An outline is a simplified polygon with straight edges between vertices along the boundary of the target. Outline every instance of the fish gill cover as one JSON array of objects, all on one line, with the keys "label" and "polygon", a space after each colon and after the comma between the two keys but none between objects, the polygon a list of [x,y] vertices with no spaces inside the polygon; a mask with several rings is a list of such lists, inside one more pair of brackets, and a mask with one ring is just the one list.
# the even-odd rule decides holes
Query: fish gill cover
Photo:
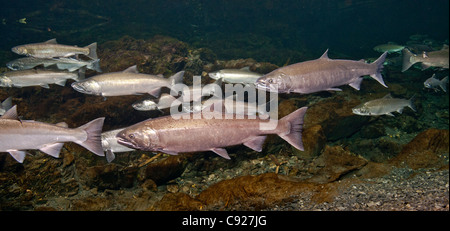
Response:
[{"label": "fish gill cover", "polygon": [[[448,210],[448,132],[449,126],[448,71],[449,2],[445,0],[427,1],[353,0],[251,1],[226,0],[211,1],[193,0],[176,1],[130,0],[51,1],[6,1],[0,9],[0,74],[0,112],[7,115],[0,119],[2,128],[19,123],[9,110],[14,104],[21,121],[31,120],[55,125],[54,129],[75,128],[77,138],[63,144],[55,141],[23,150],[0,149],[0,210],[355,210]],[[211,147],[203,144],[214,135],[196,136],[192,133],[171,133],[177,148],[154,147],[159,138],[157,127],[145,128],[148,138],[134,146],[119,146],[133,141],[128,132],[120,142],[117,135],[126,128],[151,118],[149,124],[162,124],[167,127],[176,128],[174,124],[163,124],[175,97],[183,97],[195,91],[188,86],[206,86],[215,82],[215,73],[241,73],[263,75],[282,72],[264,84],[274,84],[275,79],[288,86],[286,79],[300,80],[307,68],[290,68],[290,65],[309,61],[314,67],[319,59],[327,74],[318,70],[309,76],[329,84],[307,94],[300,91],[276,92],[277,100],[266,97],[256,110],[259,115],[274,102],[278,107],[276,117],[283,121],[271,136],[257,132],[246,121],[216,130],[215,143],[226,146]],[[91,82],[101,75],[145,76],[165,82],[147,91],[131,91],[133,95],[110,96],[84,94],[87,87],[77,83]],[[64,46],[64,51],[24,62],[14,48],[20,45],[41,43],[51,41],[53,51]],[[104,116],[102,147],[107,158],[96,155],[78,144],[91,132],[88,146],[99,146],[98,125],[94,131],[84,124]],[[206,100],[217,92],[208,90],[197,106],[188,102],[178,102],[189,112],[210,107]],[[173,94],[169,103],[160,97],[172,93],[167,89],[180,81],[187,88]],[[240,101],[248,109],[255,105],[248,92],[240,96],[226,99]],[[388,95],[404,104],[395,104],[391,99],[370,108],[360,106]],[[135,110],[133,104],[149,99],[153,110]],[[39,75],[43,70],[74,78],[60,78]],[[183,153],[183,148],[194,143],[202,147],[188,153]],[[7,63],[27,70],[8,70]],[[438,81],[434,86],[424,84],[432,77]],[[126,91],[133,85],[119,85],[118,89]],[[11,158],[14,154],[19,155],[22,164]],[[232,76],[235,82],[243,82],[243,77]],[[221,90],[231,81],[224,77]],[[0,137],[12,137],[1,129]],[[44,45],[39,47],[45,54],[49,49]],[[223,111],[234,110],[223,103]],[[18,52],[33,57],[32,51]],[[95,49],[99,61],[90,55]],[[293,70],[288,77],[282,70]],[[98,87],[99,83],[94,81],[89,87]],[[312,85],[313,78],[303,76]],[[351,112],[357,107],[359,115]],[[234,137],[220,137],[234,133]],[[372,184],[374,180],[384,184]]]}]

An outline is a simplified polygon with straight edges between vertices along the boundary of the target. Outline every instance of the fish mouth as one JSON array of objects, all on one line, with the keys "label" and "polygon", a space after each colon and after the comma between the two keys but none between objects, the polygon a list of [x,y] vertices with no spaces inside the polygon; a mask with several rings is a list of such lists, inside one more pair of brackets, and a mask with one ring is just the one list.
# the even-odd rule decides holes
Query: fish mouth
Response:
[{"label": "fish mouth", "polygon": [[276,93],[280,93],[279,89],[278,91],[278,86],[275,84],[267,84],[266,82],[262,81],[258,81],[254,83],[256,88],[262,90],[271,92]]},{"label": "fish mouth", "polygon": [[138,149],[133,143],[123,138],[116,136],[117,142],[118,143],[124,146],[135,149]]},{"label": "fish mouth", "polygon": [[71,87],[75,90],[81,93],[89,93],[82,85],[77,82],[75,82],[71,84]]}]

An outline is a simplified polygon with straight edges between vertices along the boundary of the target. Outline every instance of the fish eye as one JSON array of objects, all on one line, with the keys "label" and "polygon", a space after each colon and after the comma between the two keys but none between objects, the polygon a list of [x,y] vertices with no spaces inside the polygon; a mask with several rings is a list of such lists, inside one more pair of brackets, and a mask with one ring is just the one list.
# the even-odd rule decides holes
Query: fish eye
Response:
[{"label": "fish eye", "polygon": [[130,134],[127,136],[131,139],[134,139],[135,137],[135,135],[134,134]]},{"label": "fish eye", "polygon": [[268,83],[271,84],[274,82],[273,79],[268,79]]}]

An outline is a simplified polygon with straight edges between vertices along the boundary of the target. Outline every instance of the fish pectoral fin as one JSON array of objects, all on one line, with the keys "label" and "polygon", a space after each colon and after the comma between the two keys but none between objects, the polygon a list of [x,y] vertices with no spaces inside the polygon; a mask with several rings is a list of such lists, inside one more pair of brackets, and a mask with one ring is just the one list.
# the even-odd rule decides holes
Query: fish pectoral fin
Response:
[{"label": "fish pectoral fin", "polygon": [[386,113],[386,115],[394,117],[394,115],[393,114],[389,112],[390,113]]},{"label": "fish pectoral fin", "polygon": [[349,86],[350,86],[355,89],[358,90],[360,90],[360,86],[362,82],[363,78],[357,78],[356,80],[349,84]]},{"label": "fish pectoral fin", "polygon": [[110,150],[112,149],[108,149],[106,153],[106,158],[108,163],[112,162],[115,158],[115,154]]},{"label": "fish pectoral fin", "polygon": [[58,158],[61,149],[64,144],[65,143],[52,143],[54,144],[49,144],[39,149],[41,151],[47,154],[56,158]]},{"label": "fish pectoral fin", "polygon": [[329,88],[324,90],[328,91],[342,91],[342,89],[338,88]]},{"label": "fish pectoral fin", "polygon": [[163,149],[161,150],[160,151],[170,155],[178,155],[178,152],[166,150]]},{"label": "fish pectoral fin", "polygon": [[156,88],[151,90],[148,92],[148,93],[153,96],[157,98],[158,98],[158,97],[160,94],[161,88]]},{"label": "fish pectoral fin", "polygon": [[55,126],[61,127],[68,128],[68,124],[65,122],[60,122],[54,125],[57,125]]},{"label": "fish pectoral fin", "polygon": [[66,83],[66,79],[62,79],[64,80],[61,80],[57,82],[54,83],[58,85],[60,86],[63,86],[64,87]]},{"label": "fish pectoral fin", "polygon": [[217,154],[222,157],[226,159],[231,159],[228,154],[226,150],[222,148],[214,148],[210,150],[214,152]]},{"label": "fish pectoral fin", "polygon": [[78,54],[72,53],[68,53],[63,56],[63,57],[68,58],[76,55]]},{"label": "fish pectoral fin", "polygon": [[403,110],[403,108],[401,108],[396,111],[401,114]]},{"label": "fish pectoral fin", "polygon": [[246,146],[254,150],[255,151],[260,152],[262,151],[262,147],[266,138],[266,136],[255,136],[257,137],[253,137],[247,141],[243,143]]},{"label": "fish pectoral fin", "polygon": [[20,163],[24,163],[23,162],[27,153],[25,151],[13,150],[7,150],[8,154],[9,152],[10,154],[14,159]]},{"label": "fish pectoral fin", "polygon": [[41,87],[48,89],[50,88],[48,84],[40,84]]}]

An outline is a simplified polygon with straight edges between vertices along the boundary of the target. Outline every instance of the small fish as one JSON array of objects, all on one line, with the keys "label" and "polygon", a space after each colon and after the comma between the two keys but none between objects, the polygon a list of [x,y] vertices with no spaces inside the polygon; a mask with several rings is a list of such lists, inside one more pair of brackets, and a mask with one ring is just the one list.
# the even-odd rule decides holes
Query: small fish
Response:
[{"label": "small fish", "polygon": [[383,80],[381,73],[387,52],[384,52],[375,62],[368,64],[363,61],[344,60],[332,59],[328,58],[328,49],[319,59],[302,62],[279,68],[259,78],[256,82],[256,88],[268,91],[282,93],[288,93],[292,92],[296,93],[305,94],[323,91],[342,91],[335,86],[348,85],[357,90],[359,90],[364,75],[369,75],[385,87],[387,87]]},{"label": "small fish", "polygon": [[99,59],[95,60],[85,61],[72,58],[42,58],[28,57],[24,57],[11,61],[6,64],[9,69],[14,70],[22,70],[31,69],[37,66],[42,65],[45,67],[49,67],[55,64],[58,69],[63,70],[65,69],[71,72],[79,69],[84,66],[88,69],[90,69],[98,72],[102,72],[99,63]]},{"label": "small fish", "polygon": [[80,47],[67,45],[57,44],[56,39],[52,39],[42,43],[35,43],[16,46],[11,49],[14,53],[21,55],[31,56],[39,58],[69,57],[74,55],[81,54],[85,55],[91,59],[96,60],[98,59],[96,49],[97,51],[97,42],[93,43],[85,47]]},{"label": "small fish", "polygon": [[373,49],[378,52],[385,53],[383,52],[394,53],[398,53],[402,51],[405,47],[406,46],[399,45],[392,43],[387,43],[389,44],[384,44],[376,46]]},{"label": "small fish", "polygon": [[402,52],[403,56],[403,65],[402,72],[407,70],[416,63],[422,63],[422,70],[426,69],[430,67],[439,67],[449,69],[449,45],[443,45],[442,49],[437,51],[427,52],[423,51],[422,55],[417,55],[413,53],[408,49],[404,49]]},{"label": "small fish", "polygon": [[[268,119],[264,120],[260,118],[252,119],[246,117],[242,119],[237,119],[235,114],[220,114],[225,116],[209,118],[205,118],[203,113],[199,115],[202,118],[194,118],[194,114],[186,113],[191,117],[187,118],[182,117],[177,119],[172,116],[167,116],[146,120],[131,126],[123,130],[116,135],[118,143],[134,149],[163,152],[168,154],[175,155],[181,152],[191,152],[212,151],[226,159],[231,159],[224,147],[232,146],[242,144],[260,153],[267,134],[276,134],[293,146],[299,150],[303,150],[302,135],[303,121],[307,108],[303,107],[277,121]],[[268,125],[271,122],[276,122],[276,127],[274,124]]]},{"label": "small fish", "polygon": [[447,84],[449,83],[449,79],[448,76],[445,77],[441,80],[437,79],[435,76],[435,74],[433,74],[432,77],[428,78],[424,83],[424,87],[431,89],[434,89],[436,92],[439,91],[439,87],[445,92],[447,92]]},{"label": "small fish", "polygon": [[122,129],[117,129],[101,133],[101,141],[103,149],[106,153],[106,158],[109,164],[111,162],[115,159],[115,154],[113,153],[134,151],[136,149],[132,149],[124,146],[117,143],[117,139],[116,137],[117,133],[123,130],[125,128],[120,128]]},{"label": "small fish", "polygon": [[213,79],[219,80],[221,77],[224,82],[231,83],[240,83],[245,84],[247,83],[252,84],[256,82],[256,80],[262,76],[263,75],[249,70],[249,67],[243,67],[245,68],[237,69],[224,69],[214,72],[207,74]]},{"label": "small fish", "polygon": [[169,108],[173,106],[177,106],[181,104],[182,103],[181,101],[175,102],[178,99],[173,96],[169,94],[165,93],[164,93],[157,99],[144,99],[136,102],[132,104],[132,106],[135,110],[142,111],[162,110],[163,109]]},{"label": "small fish", "polygon": [[9,97],[6,99],[1,103],[0,104],[0,115],[2,115],[11,108],[12,108],[12,97]]},{"label": "small fish", "polygon": [[231,114],[231,113],[243,115],[265,115],[269,113],[266,110],[267,106],[270,102],[259,106],[255,103],[249,103],[244,101],[236,100],[235,94],[224,99],[216,97],[212,97],[206,100],[201,102],[201,104],[183,105],[183,112],[199,112],[206,109],[210,108],[214,103],[214,109],[217,110],[216,106],[219,107],[219,111],[221,111],[220,108],[225,109],[225,112]]},{"label": "small fish", "polygon": [[110,96],[135,95],[147,93],[155,97],[159,96],[162,87],[166,87],[170,88],[174,85],[182,82],[184,71],[181,71],[169,78],[165,78],[161,75],[153,75],[138,73],[136,65],[134,65],[121,72],[116,72],[97,75],[81,81],[72,83],[72,87],[77,91],[86,94],[97,95],[105,97]]},{"label": "small fish", "polygon": [[19,23],[23,24],[27,24],[26,19],[27,18],[23,18],[16,21],[20,22]]},{"label": "small fish", "polygon": [[55,125],[46,123],[29,120],[18,120],[16,106],[14,106],[0,117],[0,152],[8,152],[16,160],[21,163],[23,162],[26,154],[25,150],[39,150],[54,157],[58,158],[62,147],[65,142],[74,142],[82,146],[97,155],[104,156],[103,149],[101,145],[101,132],[104,120],[104,117],[96,119],[84,125],[77,128],[68,128],[66,123],[59,123]]},{"label": "small fish", "polygon": [[65,86],[65,84],[68,79],[72,79],[78,81],[84,78],[84,69],[77,72],[72,72],[57,70],[49,70],[31,69],[29,70],[22,70],[5,72],[0,74],[0,87],[19,87],[17,88],[32,86],[40,86],[44,88],[49,88],[49,84],[56,84],[61,86]]},{"label": "small fish", "polygon": [[359,105],[353,108],[352,111],[355,114],[365,116],[372,116],[385,115],[394,116],[391,112],[397,111],[398,113],[402,113],[404,107],[408,107],[415,111],[416,111],[415,107],[413,103],[414,95],[410,100],[394,98],[389,94],[388,94],[382,98],[366,102]]}]

